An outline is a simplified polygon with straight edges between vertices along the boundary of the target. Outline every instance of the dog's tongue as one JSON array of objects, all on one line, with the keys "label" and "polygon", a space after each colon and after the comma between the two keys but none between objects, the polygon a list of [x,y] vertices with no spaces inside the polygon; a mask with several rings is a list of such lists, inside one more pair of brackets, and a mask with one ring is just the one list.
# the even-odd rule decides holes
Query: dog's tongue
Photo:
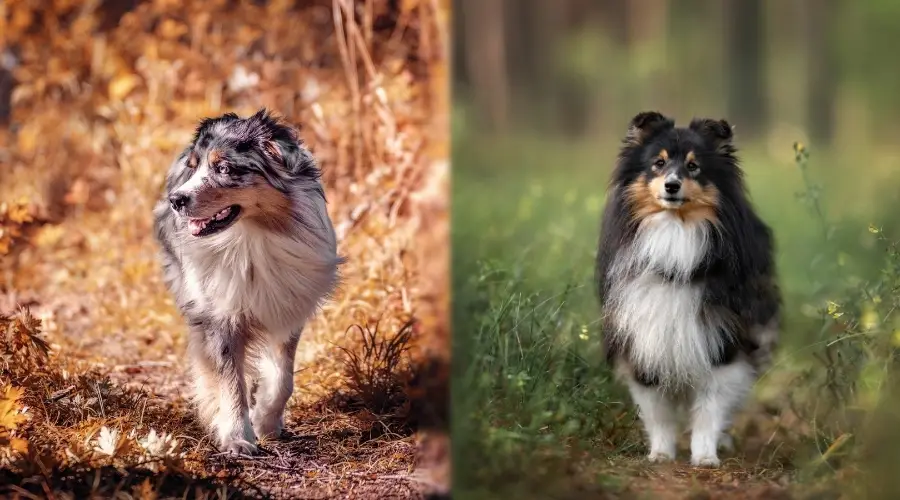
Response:
[{"label": "dog's tongue", "polygon": [[198,236],[200,232],[204,229],[210,220],[211,219],[190,219],[188,222],[189,230],[193,236]]}]

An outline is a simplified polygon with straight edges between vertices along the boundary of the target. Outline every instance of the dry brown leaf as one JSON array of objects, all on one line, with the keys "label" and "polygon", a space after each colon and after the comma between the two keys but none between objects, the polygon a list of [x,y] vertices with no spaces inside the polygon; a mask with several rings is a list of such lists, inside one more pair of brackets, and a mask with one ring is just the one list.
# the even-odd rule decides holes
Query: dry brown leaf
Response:
[{"label": "dry brown leaf", "polygon": [[19,132],[17,136],[17,146],[20,153],[27,155],[34,152],[37,146],[40,133],[40,126],[36,124],[25,124]]},{"label": "dry brown leaf", "polygon": [[108,93],[110,98],[117,101],[121,100],[127,96],[139,83],[139,79],[136,75],[129,73],[124,73],[111,80],[108,86]]},{"label": "dry brown leaf", "polygon": [[188,27],[184,24],[171,19],[165,19],[158,28],[158,32],[160,36],[166,39],[173,40],[178,38],[188,33]]},{"label": "dry brown leaf", "polygon": [[11,386],[6,386],[0,396],[0,427],[9,430],[15,430],[20,422],[27,420],[26,416],[20,413],[19,399],[23,396],[24,390]]},{"label": "dry brown leaf", "polygon": [[87,181],[83,178],[80,177],[74,181],[64,198],[64,203],[71,205],[82,205],[86,203],[90,197],[91,189]]}]

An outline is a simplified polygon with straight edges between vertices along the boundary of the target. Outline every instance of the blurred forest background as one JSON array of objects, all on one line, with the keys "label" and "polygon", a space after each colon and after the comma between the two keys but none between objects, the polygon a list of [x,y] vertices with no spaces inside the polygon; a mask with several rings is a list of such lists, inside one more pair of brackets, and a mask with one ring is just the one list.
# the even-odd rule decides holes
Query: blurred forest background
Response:
[{"label": "blurred forest background", "polygon": [[[299,498],[413,498],[446,493],[449,487],[446,399],[449,370],[447,311],[447,186],[449,170],[448,1],[331,0],[211,1],[189,0],[5,0],[0,7],[0,497],[25,498]],[[188,143],[200,119],[233,111],[246,117],[265,105],[296,128],[319,162],[341,253],[347,257],[341,288],[305,330],[298,352],[294,395],[286,413],[286,438],[262,442],[260,457],[224,457],[215,450],[186,403],[185,325],[162,282],[150,215],[172,160]]]},{"label": "blurred forest background", "polygon": [[[458,471],[456,489],[489,498],[542,496],[547,490],[599,497],[651,493],[654,497],[679,498],[699,492],[717,498],[803,497],[813,491],[851,498],[883,498],[900,492],[887,464],[895,463],[897,439],[890,392],[900,329],[896,240],[900,239],[900,148],[896,112],[900,107],[900,65],[887,62],[900,42],[900,4],[892,1],[806,0],[763,2],[752,0],[552,0],[492,1],[456,0],[454,21],[453,192],[454,453],[459,463],[482,463],[478,470]],[[643,110],[658,110],[684,125],[693,117],[725,118],[733,125],[752,200],[776,234],[785,315],[780,358],[759,382],[756,395],[735,426],[738,450],[719,471],[701,472],[685,466],[649,467],[641,462],[644,446],[627,397],[602,364],[592,279],[594,255],[607,182],[630,118]]]}]

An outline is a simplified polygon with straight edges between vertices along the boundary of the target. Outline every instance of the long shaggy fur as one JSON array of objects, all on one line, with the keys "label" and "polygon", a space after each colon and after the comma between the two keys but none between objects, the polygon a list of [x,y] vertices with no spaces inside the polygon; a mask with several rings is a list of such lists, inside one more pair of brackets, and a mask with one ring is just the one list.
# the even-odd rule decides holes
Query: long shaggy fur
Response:
[{"label": "long shaggy fur", "polygon": [[689,404],[692,415],[692,462],[698,465],[718,465],[717,451],[731,417],[769,357],[777,339],[780,302],[773,259],[772,233],[755,213],[747,197],[732,138],[731,127],[723,120],[695,119],[688,127],[677,128],[670,119],[656,112],[644,112],[633,118],[612,176],[602,224],[595,276],[603,313],[604,340],[607,359],[628,385],[648,432],[651,460],[674,458],[676,430],[674,411],[679,404]]},{"label": "long shaggy fur", "polygon": [[302,328],[337,285],[339,263],[334,232],[326,208],[326,202],[315,160],[290,128],[263,110],[245,120],[233,114],[202,120],[190,144],[171,165],[166,181],[165,194],[154,209],[156,235],[162,249],[161,258],[165,280],[190,328],[189,353],[198,411],[223,450],[243,453],[256,451],[255,438],[282,432],[284,407],[293,390],[293,360]]}]

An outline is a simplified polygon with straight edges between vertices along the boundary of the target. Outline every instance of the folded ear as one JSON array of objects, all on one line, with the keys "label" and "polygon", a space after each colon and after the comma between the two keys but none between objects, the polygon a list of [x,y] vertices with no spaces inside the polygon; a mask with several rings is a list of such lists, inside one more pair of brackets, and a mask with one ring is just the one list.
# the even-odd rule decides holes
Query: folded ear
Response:
[{"label": "folded ear", "polygon": [[286,137],[274,137],[266,143],[266,150],[273,158],[281,164],[288,173],[294,176],[300,176],[308,174],[313,174],[317,171],[316,162],[310,151],[297,140],[293,137],[288,136]]},{"label": "folded ear", "polygon": [[631,120],[626,138],[626,142],[632,145],[637,146],[642,144],[648,139],[657,133],[674,127],[674,121],[655,111],[646,111],[638,114]]},{"label": "folded ear", "polygon": [[733,130],[729,123],[724,119],[720,120],[694,118],[688,127],[699,134],[712,145],[717,151],[723,146],[730,145],[733,137]]}]

